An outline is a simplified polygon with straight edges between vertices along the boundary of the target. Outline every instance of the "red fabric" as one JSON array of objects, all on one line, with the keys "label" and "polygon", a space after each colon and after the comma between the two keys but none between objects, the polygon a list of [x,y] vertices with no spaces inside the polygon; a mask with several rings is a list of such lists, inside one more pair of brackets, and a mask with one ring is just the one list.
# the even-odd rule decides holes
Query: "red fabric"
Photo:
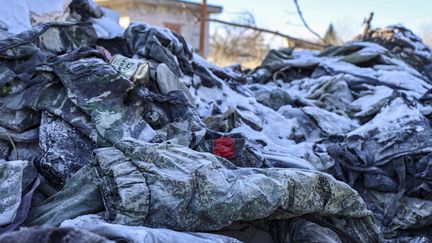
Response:
[{"label": "red fabric", "polygon": [[213,142],[213,149],[212,153],[219,156],[229,159],[234,158],[235,156],[235,148],[234,139],[230,137],[219,137],[221,138],[214,139]]}]

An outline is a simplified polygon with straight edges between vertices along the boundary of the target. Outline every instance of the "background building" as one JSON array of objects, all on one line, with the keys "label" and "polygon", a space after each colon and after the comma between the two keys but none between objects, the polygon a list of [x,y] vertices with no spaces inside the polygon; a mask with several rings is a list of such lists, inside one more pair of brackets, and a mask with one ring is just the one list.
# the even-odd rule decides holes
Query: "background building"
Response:
[{"label": "background building", "polygon": [[[169,29],[182,35],[192,46],[195,51],[198,52],[200,44],[200,22],[196,19],[200,16],[202,4],[179,0],[95,0],[100,6],[107,7],[116,11],[120,17],[120,25],[125,28],[132,22],[143,22],[158,26],[169,28]],[[222,7],[208,4],[207,9],[209,15],[223,12],[222,11]],[[209,40],[209,26],[207,22],[205,40],[205,53],[208,54]]]}]

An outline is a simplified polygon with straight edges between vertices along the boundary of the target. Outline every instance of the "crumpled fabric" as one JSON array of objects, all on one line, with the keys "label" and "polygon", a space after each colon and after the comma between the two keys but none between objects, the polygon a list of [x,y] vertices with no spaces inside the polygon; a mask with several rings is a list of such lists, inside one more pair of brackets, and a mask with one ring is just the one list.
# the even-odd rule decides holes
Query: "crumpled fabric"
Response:
[{"label": "crumpled fabric", "polygon": [[342,135],[346,134],[360,126],[357,123],[348,118],[328,111],[317,107],[311,107],[307,106],[302,108],[302,111],[316,122],[321,130],[325,133],[329,135]]},{"label": "crumpled fabric", "polygon": [[[292,103],[298,102],[308,104],[308,103],[334,113],[347,116],[346,111],[348,106],[353,102],[354,98],[348,85],[346,77],[342,74],[331,76],[324,76],[314,79],[305,79],[292,81],[290,85],[290,91],[295,95]],[[306,99],[309,102],[305,102]]]},{"label": "crumpled fabric", "polygon": [[[295,218],[288,220],[276,220],[272,221],[264,220],[259,220],[248,222],[236,222],[227,227],[226,227],[216,233],[236,238],[242,242],[249,243],[272,243],[295,242],[328,242],[337,243],[342,242],[337,233],[328,228],[302,218]],[[355,241],[357,240],[346,238],[341,239]]]},{"label": "crumpled fabric", "polygon": [[317,62],[312,59],[308,60],[302,60],[298,61],[294,59],[293,52],[294,50],[291,48],[284,48],[279,50],[271,50],[264,59],[259,67],[252,72],[251,76],[255,83],[266,83],[273,80],[282,79],[288,81],[299,79],[309,76],[316,66]]},{"label": "crumpled fabric", "polygon": [[234,238],[244,243],[274,243],[276,242],[273,238],[272,234],[269,228],[271,227],[265,227],[272,223],[257,221],[259,222],[236,222],[216,232],[216,233]]},{"label": "crumpled fabric", "polygon": [[328,143],[327,148],[328,153],[337,163],[334,174],[354,187],[358,189],[383,226],[385,234],[392,235],[398,230],[412,229],[429,226],[432,222],[427,219],[430,215],[427,211],[430,206],[427,200],[431,182],[427,167],[432,147],[428,138],[432,131],[429,120],[425,117],[411,104],[401,96],[393,96],[388,102],[372,120],[348,134],[344,140],[336,143]]},{"label": "crumpled fabric", "polygon": [[157,66],[156,73],[156,77],[157,75],[156,81],[160,90],[162,94],[167,94],[172,91],[179,90],[183,92],[187,98],[189,103],[193,106],[194,102],[193,99],[187,88],[179,79],[173,72],[171,72],[167,65],[166,65],[162,63]]},{"label": "crumpled fabric", "polygon": [[103,16],[103,12],[101,8],[91,0],[73,0],[69,7],[71,10],[73,16],[82,21],[87,21],[92,18],[99,18]]},{"label": "crumpled fabric", "polygon": [[76,49],[82,46],[92,46],[96,40],[96,33],[89,23],[43,23],[35,26],[31,29],[9,38],[0,41],[0,58],[5,59],[12,59],[12,60],[24,58],[29,58],[36,53],[38,49],[55,53],[62,53]]},{"label": "crumpled fabric", "polygon": [[33,166],[27,161],[18,160],[12,161],[8,161],[0,160],[0,181],[1,183],[0,190],[2,197],[0,201],[0,235],[4,233],[12,231],[22,224],[25,220],[27,216],[34,191],[39,186],[40,180]]},{"label": "crumpled fabric", "polygon": [[295,218],[287,222],[278,221],[277,223],[276,229],[287,233],[285,234],[277,234],[283,236],[283,240],[286,242],[319,242],[323,243],[327,242],[336,243],[342,243],[341,239],[348,240],[338,236],[335,232],[328,228],[319,225],[313,222],[300,218]]},{"label": "crumpled fabric", "polygon": [[280,87],[260,84],[256,84],[252,84],[248,85],[248,87],[254,94],[258,102],[271,108],[275,110],[277,110],[281,107],[289,104],[293,101],[292,100],[288,92],[287,92],[281,88]]},{"label": "crumpled fabric", "polygon": [[[73,0],[68,19],[82,21],[78,23],[47,23],[0,42],[0,111],[5,115],[0,118],[0,157],[9,160],[29,160],[47,178],[40,183],[25,183],[16,215],[5,231],[19,227],[27,215],[28,198],[35,192],[28,223],[57,225],[65,219],[107,211],[106,221],[191,231],[206,231],[223,230],[242,220],[249,225],[258,219],[282,222],[261,236],[283,240],[291,237],[305,240],[307,234],[331,241],[379,240],[379,229],[388,240],[423,240],[430,225],[431,161],[429,139],[432,97],[431,66],[422,55],[430,53],[415,36],[401,28],[391,31],[392,38],[401,40],[393,47],[377,40],[350,42],[321,51],[287,49],[270,52],[259,68],[245,73],[237,66],[221,68],[207,62],[192,51],[184,39],[168,30],[144,24],[132,24],[123,35],[107,35],[107,13],[89,0]],[[110,57],[117,54],[149,63],[149,83],[134,82],[124,77],[110,63]],[[87,148],[74,147],[73,155],[62,152],[71,139]],[[47,128],[46,112],[52,114],[60,129]],[[97,145],[91,164],[86,166],[91,152]],[[288,227],[294,228],[294,234],[287,234]],[[296,221],[299,215],[307,221]],[[345,184],[324,173],[329,173]],[[41,199],[52,196],[41,204]]]},{"label": "crumpled fabric", "polygon": [[133,88],[133,83],[123,77],[110,65],[100,59],[91,57],[72,61],[67,61],[67,55],[63,61],[60,56],[59,60],[49,65],[49,67],[59,78],[66,89],[68,98],[90,116],[93,124],[100,135],[109,142],[114,143],[119,140],[126,137],[131,137],[141,139],[147,141],[151,140],[155,134],[152,128],[134,111],[123,104],[123,98],[126,92]]},{"label": "crumpled fabric", "polygon": [[432,78],[432,74],[427,68],[432,62],[432,52],[431,48],[424,44],[420,38],[415,35],[412,31],[404,27],[400,26],[389,26],[391,27],[373,29],[366,33],[366,35],[362,37],[364,40],[377,43],[386,48],[391,52],[404,61],[409,64],[417,70],[422,73],[426,74],[430,78]]},{"label": "crumpled fabric", "polygon": [[[12,135],[19,132],[24,136],[20,136],[21,141],[13,140],[16,142],[34,142],[33,136],[38,136],[38,130],[26,130],[39,124],[39,114],[29,110],[45,110],[61,117],[66,121],[73,125],[85,134],[92,138],[97,137],[96,130],[88,117],[68,99],[66,91],[54,76],[47,74],[43,74],[36,71],[37,67],[47,62],[47,60],[53,53],[76,50],[83,46],[93,45],[96,39],[94,31],[89,24],[81,24],[59,23],[57,24],[41,24],[28,31],[11,38],[0,41],[0,47],[3,51],[2,60],[12,59],[19,64],[15,66],[14,71],[9,68],[10,75],[8,75],[9,79],[3,80],[2,86],[4,92],[0,99],[2,108],[5,112],[5,118],[15,115],[15,119],[8,121],[8,129],[14,129],[15,132],[5,131]],[[27,116],[27,120],[23,118]],[[103,139],[98,138],[99,141]]]},{"label": "crumpled fabric", "polygon": [[9,143],[0,140],[0,159],[4,160],[9,157],[8,156],[11,150]]},{"label": "crumpled fabric", "polygon": [[9,161],[18,160],[25,160],[31,162],[35,165],[36,165],[40,157],[42,152],[37,142],[33,142],[35,143],[14,143],[15,145],[14,146],[16,147],[11,146],[9,146],[13,148],[10,151],[9,156],[7,156],[7,160]]},{"label": "crumpled fabric", "polygon": [[39,113],[29,110],[17,110],[19,111],[10,110],[3,108],[0,107],[0,111],[2,115],[0,118],[0,126],[4,127],[4,128],[13,130],[18,132],[22,132],[26,130],[30,129],[35,126],[39,125],[40,117]]},{"label": "crumpled fabric", "polygon": [[0,225],[3,226],[8,224],[12,222],[20,203],[21,199],[21,182],[23,178],[23,172],[27,162],[21,161],[14,161],[8,162],[2,161],[0,165],[1,167],[2,176],[0,177],[2,180],[2,193],[1,208],[2,206],[0,221]]},{"label": "crumpled fabric", "polygon": [[143,58],[149,58],[164,64],[179,77],[181,77],[183,73],[190,74],[192,70],[191,60],[192,58],[192,51],[190,47],[186,42],[183,37],[164,28],[159,28],[146,24],[131,24],[124,33],[124,36],[131,50],[137,55]]},{"label": "crumpled fabric", "polygon": [[[94,158],[89,166],[84,168],[74,176],[61,192],[57,194],[46,203],[33,211],[28,224],[46,224],[57,225],[66,219],[81,215],[83,211],[94,211],[98,209],[93,205],[85,207],[76,196],[74,201],[67,194],[78,190],[77,185],[85,184],[87,196],[81,199],[89,202],[90,197],[104,203],[107,212],[106,217],[109,222],[127,225],[140,225],[154,227],[162,227],[184,231],[205,231],[218,230],[238,220],[252,220],[262,218],[276,219],[289,218],[305,214],[322,215],[330,218],[337,227],[359,239],[375,242],[379,240],[378,232],[373,222],[371,213],[355,191],[346,185],[323,173],[291,169],[270,169],[237,168],[228,161],[207,153],[199,153],[185,147],[168,143],[152,144],[134,140],[126,140],[116,143],[116,147],[96,149]],[[71,208],[77,208],[78,212],[69,211],[68,215],[57,213],[67,205]],[[98,187],[102,193],[100,197]],[[61,201],[65,199],[71,203]],[[219,213],[222,208],[224,214]]]},{"label": "crumpled fabric", "polygon": [[77,218],[65,221],[61,223],[60,227],[71,227],[84,229],[91,232],[109,239],[117,241],[123,241],[133,243],[152,243],[167,242],[190,243],[190,242],[205,243],[215,242],[220,243],[240,243],[236,239],[225,236],[207,233],[189,232],[177,232],[172,230],[160,228],[151,228],[139,226],[129,226],[117,224],[110,224],[104,221],[100,215],[84,215]]},{"label": "crumpled fabric", "polygon": [[370,86],[369,89],[359,92],[360,98],[356,99],[356,100],[349,104],[347,113],[351,116],[349,117],[357,118],[361,121],[365,121],[370,120],[371,117],[375,116],[393,95],[393,90],[385,86]]},{"label": "crumpled fabric", "polygon": [[[198,114],[208,126],[217,131],[245,133],[248,141],[259,149],[267,159],[287,154],[298,156],[320,171],[324,171],[347,183],[357,190],[372,211],[387,240],[406,237],[430,237],[426,232],[430,225],[428,207],[431,189],[429,178],[430,154],[429,136],[431,111],[431,79],[427,72],[429,65],[417,55],[429,55],[430,51],[418,38],[408,31],[389,27],[390,39],[375,34],[384,44],[376,40],[349,42],[320,52],[316,51],[276,50],[270,52],[260,67],[247,74],[247,85],[241,86],[243,90],[224,83],[220,85],[205,82],[200,76],[189,81],[191,93],[196,97]],[[421,61],[417,63],[407,62],[411,56],[405,53],[412,53],[414,62]],[[242,122],[239,113],[246,117],[248,122]],[[285,94],[289,94],[289,99],[284,98]]]},{"label": "crumpled fabric", "polygon": [[[61,117],[81,130],[94,141],[100,144],[114,143],[124,137],[132,137],[149,140],[155,136],[154,132],[136,112],[131,109],[126,109],[123,104],[123,95],[134,87],[132,82],[123,78],[112,66],[100,59],[97,51],[81,48],[77,45],[68,47],[72,43],[78,43],[82,41],[83,45],[91,46],[95,43],[83,42],[89,40],[95,41],[94,31],[88,24],[82,27],[66,24],[59,24],[47,25],[39,25],[42,30],[38,32],[36,28],[22,34],[22,39],[12,39],[3,40],[5,50],[14,41],[18,44],[22,42],[26,45],[27,38],[39,37],[40,33],[56,31],[59,27],[64,28],[69,27],[70,39],[56,37],[64,42],[58,43],[57,50],[53,46],[52,50],[43,45],[45,51],[65,51],[69,49],[69,53],[54,58],[44,64],[42,59],[36,62],[38,71],[42,75],[30,78],[29,82],[39,83],[8,94],[4,99],[8,109],[17,110],[28,108],[35,108],[49,111]],[[14,48],[20,51],[26,50],[25,45],[6,50],[11,52]],[[34,46],[32,54],[41,52]],[[62,30],[62,36],[69,32]],[[48,38],[48,43],[52,45],[52,41]],[[106,89],[110,83],[111,89]],[[93,33],[88,32],[91,28]],[[104,79],[106,83],[100,82]],[[23,100],[25,96],[30,96]]]},{"label": "crumpled fabric", "polygon": [[112,243],[114,242],[96,234],[87,231],[83,229],[73,228],[60,228],[41,226],[43,227],[36,227],[28,228],[2,235],[0,235],[0,241],[6,243],[13,243],[17,242],[28,243],[66,243],[70,242],[97,243]]},{"label": "crumpled fabric", "polygon": [[30,211],[29,215],[25,223],[26,226],[31,226],[46,225],[57,226],[66,219],[71,219],[83,215],[97,213],[104,210],[104,205],[102,199],[101,201],[102,196],[97,186],[90,181],[90,176],[85,166],[72,176],[68,182],[61,190],[57,192]]},{"label": "crumpled fabric", "polygon": [[87,164],[91,157],[93,150],[98,147],[83,134],[60,119],[48,113],[42,112],[41,125],[39,131],[39,146],[43,149],[41,157],[37,160],[36,165],[39,169],[46,179],[50,180],[52,185],[53,185],[59,189],[66,183],[69,178],[85,165]]}]

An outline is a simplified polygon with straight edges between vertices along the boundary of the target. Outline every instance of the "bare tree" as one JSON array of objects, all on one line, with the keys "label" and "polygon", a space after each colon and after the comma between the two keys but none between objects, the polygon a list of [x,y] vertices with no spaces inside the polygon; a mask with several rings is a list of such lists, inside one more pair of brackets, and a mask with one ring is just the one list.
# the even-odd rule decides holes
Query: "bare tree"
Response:
[{"label": "bare tree", "polygon": [[300,7],[297,0],[293,0],[297,10],[297,12],[302,22],[307,29],[320,40],[323,41],[323,38],[309,26],[305,19],[303,15]]},{"label": "bare tree", "polygon": [[368,31],[369,32],[371,28],[371,24],[374,14],[372,11],[369,15],[369,17],[364,19],[363,23],[364,25],[364,27],[362,35],[362,39],[366,36],[367,36]]},{"label": "bare tree", "polygon": [[209,18],[202,20],[200,15],[198,15],[191,9],[184,4],[179,4],[179,6],[189,11],[195,18],[197,22],[203,21],[219,23],[224,25],[242,28],[253,30],[262,33],[273,34],[273,35],[282,37],[286,39],[290,45],[290,46],[295,47],[311,49],[322,49],[325,47],[319,43],[298,38],[273,30],[256,26],[254,22],[242,23],[226,21],[217,19]]},{"label": "bare tree", "polygon": [[322,44],[328,46],[333,46],[340,45],[342,44],[342,40],[339,37],[332,23],[331,23],[328,28],[323,38],[322,39]]},{"label": "bare tree", "polygon": [[[217,64],[222,66],[236,63],[241,63],[245,66],[252,67],[259,65],[264,58],[269,49],[265,42],[262,32],[251,28],[243,28],[239,26],[227,25],[223,24],[218,27],[211,37],[210,42],[210,48],[209,59],[210,59]],[[252,26],[255,25],[255,21],[252,15],[248,13],[241,14],[241,18],[242,25],[248,25]]]}]

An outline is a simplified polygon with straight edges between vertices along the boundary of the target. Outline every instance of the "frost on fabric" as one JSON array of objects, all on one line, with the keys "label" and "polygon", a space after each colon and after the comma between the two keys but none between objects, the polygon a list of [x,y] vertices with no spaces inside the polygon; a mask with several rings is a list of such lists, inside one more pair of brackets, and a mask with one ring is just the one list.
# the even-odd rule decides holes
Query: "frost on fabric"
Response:
[{"label": "frost on fabric", "polygon": [[[257,130],[246,124],[243,124],[233,129],[231,132],[239,132],[244,134],[247,139],[261,146],[264,156],[273,157],[275,152],[280,154],[275,157],[292,156],[298,157],[298,163],[303,164],[302,168],[312,168],[310,161],[302,160],[300,158],[309,158],[317,164],[312,167],[319,168],[323,168],[318,158],[313,154],[311,145],[306,143],[297,144],[295,140],[297,131],[301,129],[296,117],[286,118],[280,113],[257,102],[254,97],[247,97],[233,90],[224,83],[221,89],[214,87],[210,88],[201,86],[197,89],[191,87],[190,90],[195,97],[198,112],[201,117],[209,116],[212,114],[213,102],[219,103],[222,113],[232,107],[237,108],[240,114],[256,124],[262,130]],[[305,135],[301,134],[300,136],[306,139]]]},{"label": "frost on fabric", "polygon": [[413,129],[417,132],[422,132],[425,128],[421,126],[415,126],[409,125],[414,121],[421,121],[425,124],[429,124],[427,120],[421,113],[421,112],[408,106],[406,102],[400,98],[396,98],[387,105],[383,107],[377,115],[370,121],[352,132],[348,133],[348,137],[349,136],[357,135],[363,137],[367,137],[371,136],[371,131],[378,131],[382,133],[390,133],[395,132],[401,129]]},{"label": "frost on fabric", "polygon": [[358,123],[346,117],[341,116],[331,112],[315,107],[305,107],[301,109],[316,121],[321,129],[325,132],[330,135],[343,135],[353,130],[359,126]]},{"label": "frost on fabric", "polygon": [[393,90],[385,86],[367,86],[368,90],[365,91],[360,94],[361,96],[350,104],[350,109],[354,117],[362,117],[372,115],[378,112],[379,110],[386,102],[391,96],[393,94]]}]

